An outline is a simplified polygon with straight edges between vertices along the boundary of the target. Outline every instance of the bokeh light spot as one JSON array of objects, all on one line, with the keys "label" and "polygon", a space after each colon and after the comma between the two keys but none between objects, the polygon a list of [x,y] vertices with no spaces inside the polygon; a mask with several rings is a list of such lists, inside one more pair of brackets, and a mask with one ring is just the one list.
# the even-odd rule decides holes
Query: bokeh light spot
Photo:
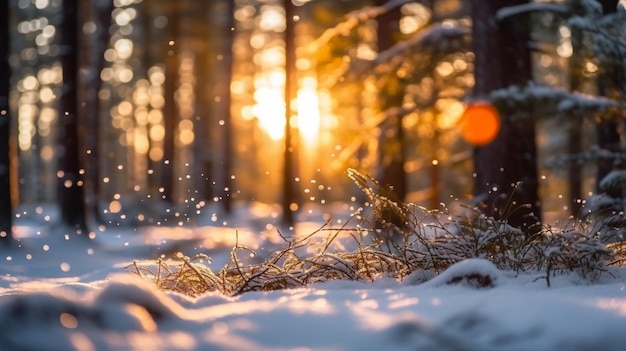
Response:
[{"label": "bokeh light spot", "polygon": [[484,101],[478,101],[468,105],[461,119],[461,132],[464,139],[469,143],[478,146],[489,144],[495,139],[499,132],[501,124],[499,113],[495,107],[489,103]]}]

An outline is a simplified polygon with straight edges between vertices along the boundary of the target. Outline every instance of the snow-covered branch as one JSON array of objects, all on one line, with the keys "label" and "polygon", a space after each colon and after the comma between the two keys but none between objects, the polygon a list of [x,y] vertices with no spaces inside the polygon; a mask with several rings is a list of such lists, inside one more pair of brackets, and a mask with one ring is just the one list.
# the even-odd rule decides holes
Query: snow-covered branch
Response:
[{"label": "snow-covered branch", "polygon": [[377,17],[389,11],[405,4],[415,2],[414,0],[388,0],[385,4],[378,6],[370,6],[350,12],[344,17],[346,17],[345,21],[339,23],[333,27],[324,31],[324,33],[309,46],[309,50],[313,52],[317,51],[320,46],[324,45],[334,37],[340,35],[347,35],[347,33],[360,23]]},{"label": "snow-covered branch", "polygon": [[564,15],[568,14],[570,12],[567,6],[562,4],[550,3],[527,3],[519,5],[504,7],[497,11],[496,16],[496,20],[500,22],[506,19],[517,16],[523,14],[534,12],[551,12]]},{"label": "snow-covered branch", "polygon": [[445,43],[450,42],[451,39],[459,39],[466,35],[470,34],[469,28],[458,26],[452,26],[440,24],[433,24],[424,30],[419,32],[406,40],[396,44],[387,50],[378,54],[374,61],[375,64],[381,64],[387,62],[392,58],[397,56],[404,52],[414,48],[432,46],[437,47]]},{"label": "snow-covered branch", "polygon": [[589,95],[576,92],[572,92],[559,88],[530,84],[523,87],[516,86],[495,90],[490,95],[490,100],[500,106],[513,110],[518,109],[522,111],[527,110],[527,105],[536,106],[535,112],[541,108],[544,115],[549,114],[554,114],[558,116],[568,116],[572,114],[576,114],[581,115],[586,114],[593,115],[613,108],[626,109],[626,103],[608,98]]},{"label": "snow-covered branch", "polygon": [[356,18],[361,21],[365,21],[379,16],[391,10],[401,6],[407,3],[415,2],[412,0],[388,0],[385,4],[378,6],[371,6],[365,7],[361,9],[353,11],[347,14],[347,18]]}]

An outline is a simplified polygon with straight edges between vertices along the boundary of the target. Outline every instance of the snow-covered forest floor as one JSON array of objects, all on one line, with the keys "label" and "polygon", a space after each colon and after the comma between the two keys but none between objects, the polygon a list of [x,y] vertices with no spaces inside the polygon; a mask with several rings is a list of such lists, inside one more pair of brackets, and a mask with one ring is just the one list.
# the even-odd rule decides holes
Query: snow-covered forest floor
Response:
[{"label": "snow-covered forest floor", "polygon": [[[138,229],[111,226],[90,239],[73,235],[66,237],[62,229],[54,229],[26,216],[18,220],[16,230],[20,247],[0,248],[0,350],[366,350],[623,350],[626,344],[626,270],[614,267],[591,283],[573,272],[553,276],[549,288],[542,273],[516,273],[499,270],[487,260],[471,259],[453,265],[442,273],[424,282],[423,272],[415,272],[401,281],[385,277],[371,282],[335,280],[300,288],[268,292],[250,292],[231,297],[213,291],[196,298],[156,289],[154,283],[132,273],[132,261],[148,264],[161,256],[171,259],[178,250],[187,255],[206,253],[214,261],[209,267],[217,271],[228,260],[236,238],[240,244],[254,249],[260,256],[279,247],[275,228],[265,225],[273,219],[257,207],[240,211],[224,225],[220,220],[192,227],[153,227]],[[313,213],[309,222],[303,222],[296,229],[300,234],[313,231],[325,221]],[[460,278],[473,276],[488,277],[492,283],[477,289],[475,282]]]}]

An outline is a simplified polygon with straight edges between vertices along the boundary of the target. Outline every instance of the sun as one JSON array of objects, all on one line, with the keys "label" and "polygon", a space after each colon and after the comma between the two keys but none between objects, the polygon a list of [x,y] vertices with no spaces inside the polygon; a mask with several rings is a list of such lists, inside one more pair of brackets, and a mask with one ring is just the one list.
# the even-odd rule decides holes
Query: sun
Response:
[{"label": "sun", "polygon": [[492,142],[497,136],[500,130],[501,124],[500,116],[498,111],[491,103],[484,101],[477,101],[468,105],[463,114],[461,120],[461,133],[463,138],[469,143],[478,146],[486,145]]}]

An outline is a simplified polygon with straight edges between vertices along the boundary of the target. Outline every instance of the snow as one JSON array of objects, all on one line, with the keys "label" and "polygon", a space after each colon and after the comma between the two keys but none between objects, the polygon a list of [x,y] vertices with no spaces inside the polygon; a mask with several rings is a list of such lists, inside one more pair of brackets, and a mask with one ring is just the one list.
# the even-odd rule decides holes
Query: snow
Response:
[{"label": "snow", "polygon": [[565,5],[554,3],[536,2],[532,2],[514,6],[510,6],[504,7],[498,10],[496,14],[496,20],[499,22],[512,17],[531,12],[552,12],[560,14],[565,14],[568,12],[568,8]]},{"label": "snow", "polygon": [[[258,234],[244,223],[238,227],[201,226],[193,228],[155,227],[141,229],[114,227],[98,233],[93,240],[68,234],[64,230],[22,218],[16,228],[20,248],[0,248],[0,350],[182,350],[558,350],[623,350],[626,343],[626,299],[624,270],[616,269],[592,284],[573,274],[552,276],[550,289],[541,274],[518,275],[500,270],[486,260],[474,259],[458,262],[436,277],[417,271],[401,282],[386,278],[373,282],[331,281],[304,288],[270,292],[250,292],[232,298],[213,293],[194,298],[157,290],[152,283],[128,272],[126,268],[133,260],[172,257],[177,249],[190,256],[205,251],[217,266],[228,257],[235,233],[250,246],[260,249],[274,246],[269,234]],[[301,230],[315,227],[316,223],[302,224]],[[218,235],[226,239],[209,238]]]},{"label": "snow", "polygon": [[616,170],[612,171],[601,180],[599,184],[600,189],[607,191],[612,191],[621,190],[622,185],[626,183],[626,170]]}]

